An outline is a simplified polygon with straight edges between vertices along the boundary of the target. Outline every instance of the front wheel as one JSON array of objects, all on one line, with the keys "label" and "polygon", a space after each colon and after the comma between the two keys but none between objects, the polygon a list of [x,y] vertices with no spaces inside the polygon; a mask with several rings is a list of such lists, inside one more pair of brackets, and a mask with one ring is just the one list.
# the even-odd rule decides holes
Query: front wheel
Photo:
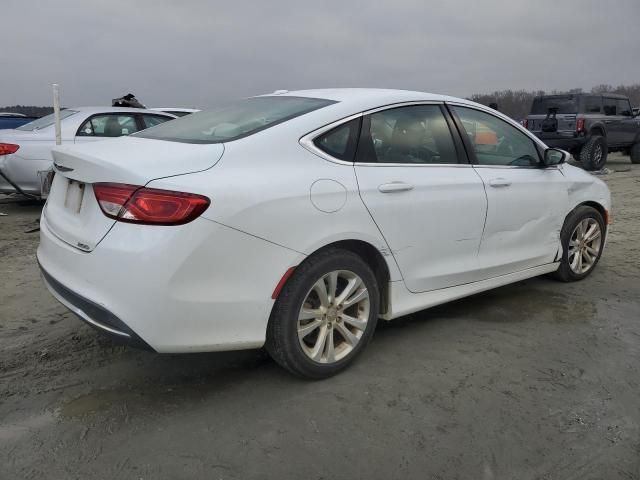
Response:
[{"label": "front wheel", "polygon": [[601,214],[596,209],[586,206],[579,206],[567,218],[561,232],[561,240],[563,251],[560,267],[554,274],[555,278],[565,282],[581,280],[586,277],[593,271],[601,256],[605,240],[606,228]]},{"label": "front wheel", "polygon": [[313,255],[298,267],[283,289],[274,306],[268,326],[266,348],[275,361],[291,372],[302,377],[316,379],[332,376],[347,367],[367,344],[374,332],[379,312],[379,290],[374,272],[362,258],[350,251],[330,248]]}]

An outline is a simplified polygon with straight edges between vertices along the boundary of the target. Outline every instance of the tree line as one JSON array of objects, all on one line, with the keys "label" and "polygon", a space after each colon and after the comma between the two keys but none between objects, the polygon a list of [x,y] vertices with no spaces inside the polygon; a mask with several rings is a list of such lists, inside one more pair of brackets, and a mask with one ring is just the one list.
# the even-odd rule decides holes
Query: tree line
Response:
[{"label": "tree line", "polygon": [[41,117],[49,114],[53,112],[53,107],[33,106],[13,105],[15,106],[10,106],[0,107],[0,112],[4,112],[19,113],[29,116],[37,117]]},{"label": "tree line", "polygon": [[[482,104],[487,105],[493,103],[497,103],[499,110],[509,116],[517,120],[522,119],[529,113],[534,96],[549,94],[588,93],[579,88],[565,91],[554,90],[550,92],[546,92],[542,90],[535,91],[521,90],[501,90],[485,94],[473,94],[469,99]],[[616,93],[628,96],[633,107],[640,107],[640,83],[635,84],[614,86],[605,84],[595,86],[589,91],[592,93]],[[32,106],[15,105],[15,106],[0,107],[0,112],[11,112],[22,113],[26,115],[38,117],[52,113],[52,107]]]}]

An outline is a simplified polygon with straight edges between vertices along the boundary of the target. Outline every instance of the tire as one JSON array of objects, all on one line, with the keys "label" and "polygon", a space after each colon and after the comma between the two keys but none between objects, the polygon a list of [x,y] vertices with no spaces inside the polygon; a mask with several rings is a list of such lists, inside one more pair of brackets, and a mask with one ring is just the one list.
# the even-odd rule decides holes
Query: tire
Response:
[{"label": "tire", "polygon": [[634,164],[639,164],[640,162],[640,142],[634,144],[631,148],[629,153],[631,161]]},{"label": "tire", "polygon": [[[606,226],[600,212],[593,208],[588,206],[579,206],[570,213],[566,219],[561,232],[561,241],[563,252],[559,269],[551,275],[561,281],[567,282],[578,281],[587,277],[595,268],[601,256],[603,250],[606,234]],[[581,247],[582,242],[579,238],[580,234],[577,230],[579,224],[589,225],[584,233],[588,233],[591,226],[596,225],[600,235],[591,242],[583,242],[590,246],[591,250],[596,249],[597,253],[594,255],[592,251],[586,249]],[[581,256],[586,251],[587,255],[583,257],[586,265],[588,258],[592,259],[589,267],[583,270],[576,265],[578,259],[572,254],[576,249],[579,251],[574,254]]]},{"label": "tire", "polygon": [[606,163],[608,151],[607,143],[605,137],[597,135],[593,135],[583,146],[580,152],[580,160],[585,170],[599,170],[603,168]]},{"label": "tire", "polygon": [[[295,375],[310,379],[320,379],[332,376],[346,368],[368,344],[374,332],[379,314],[380,296],[376,278],[370,266],[359,256],[351,251],[335,248],[328,248],[311,256],[300,265],[285,285],[274,305],[267,329],[266,349],[277,363]],[[337,302],[333,302],[332,298],[338,300],[352,281],[357,287],[345,297],[343,305],[357,297],[363,298],[353,305],[336,310]],[[322,306],[320,300],[321,282],[328,292],[328,307]],[[336,274],[335,295],[331,295],[331,274]],[[307,313],[324,312],[301,320],[303,305]],[[351,332],[351,341],[347,341],[344,328]],[[352,326],[352,320],[357,320],[359,327]],[[364,298],[363,289],[368,293],[368,298]],[[322,341],[323,332],[326,340]]]}]

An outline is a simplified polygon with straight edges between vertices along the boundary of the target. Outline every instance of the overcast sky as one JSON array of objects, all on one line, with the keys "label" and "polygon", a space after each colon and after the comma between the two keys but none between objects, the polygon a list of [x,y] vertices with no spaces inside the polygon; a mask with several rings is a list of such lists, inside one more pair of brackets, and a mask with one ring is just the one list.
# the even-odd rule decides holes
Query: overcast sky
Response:
[{"label": "overcast sky", "polygon": [[211,107],[226,99],[288,89],[351,86],[400,88],[463,96],[503,89],[564,89],[601,84],[640,83],[640,0],[471,0],[317,1],[166,0],[50,1],[2,0],[0,35],[0,105],[51,105],[50,83],[57,82],[62,85],[62,103],[67,106],[110,104],[111,98],[132,92],[147,106]]}]

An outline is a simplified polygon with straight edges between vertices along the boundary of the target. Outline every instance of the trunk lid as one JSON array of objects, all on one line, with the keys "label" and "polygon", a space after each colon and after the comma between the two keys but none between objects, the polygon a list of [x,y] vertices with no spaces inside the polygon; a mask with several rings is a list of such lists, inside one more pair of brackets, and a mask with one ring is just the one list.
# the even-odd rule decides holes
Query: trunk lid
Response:
[{"label": "trunk lid", "polygon": [[143,186],[155,179],[198,172],[212,168],[221,157],[224,150],[223,144],[199,145],[126,137],[81,145],[56,147],[53,152],[54,163],[56,172],[43,213],[43,220],[50,231],[65,243],[86,252],[92,252],[116,221],[103,215],[94,194],[92,184],[98,182],[124,183]]}]

